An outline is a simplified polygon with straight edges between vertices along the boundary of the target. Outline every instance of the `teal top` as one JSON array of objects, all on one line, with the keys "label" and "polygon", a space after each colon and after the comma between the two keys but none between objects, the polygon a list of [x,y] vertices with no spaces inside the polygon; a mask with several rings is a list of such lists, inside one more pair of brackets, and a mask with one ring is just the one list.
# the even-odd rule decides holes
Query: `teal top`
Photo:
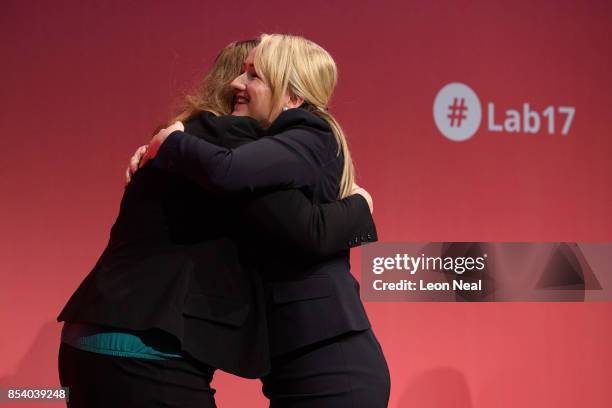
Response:
[{"label": "teal top", "polygon": [[134,331],[87,324],[65,322],[62,330],[61,341],[71,346],[81,350],[108,355],[124,357],[132,357],[157,360],[178,359],[182,358],[177,346],[159,332],[149,331]]}]

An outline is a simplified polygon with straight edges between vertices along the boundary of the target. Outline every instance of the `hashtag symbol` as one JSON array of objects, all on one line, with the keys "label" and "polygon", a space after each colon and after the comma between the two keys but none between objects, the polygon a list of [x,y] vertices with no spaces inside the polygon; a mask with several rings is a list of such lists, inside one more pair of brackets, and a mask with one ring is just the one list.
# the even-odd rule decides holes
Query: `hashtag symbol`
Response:
[{"label": "hashtag symbol", "polygon": [[450,120],[450,126],[452,127],[456,126],[457,127],[461,127],[461,121],[468,118],[464,113],[469,109],[465,105],[465,98],[461,98],[458,102],[458,98],[453,98],[453,103],[448,107],[449,111],[448,117]]}]

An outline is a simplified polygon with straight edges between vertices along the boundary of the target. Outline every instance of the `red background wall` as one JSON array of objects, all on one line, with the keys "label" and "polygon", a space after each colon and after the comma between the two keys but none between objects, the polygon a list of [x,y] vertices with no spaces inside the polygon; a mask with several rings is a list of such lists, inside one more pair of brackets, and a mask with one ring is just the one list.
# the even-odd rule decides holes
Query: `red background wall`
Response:
[{"label": "red background wall", "polygon": [[[104,248],[123,190],[123,171],[133,150],[148,140],[151,130],[171,114],[173,105],[202,76],[221,47],[232,40],[256,37],[261,32],[299,33],[321,44],[334,55],[340,70],[340,83],[331,108],[349,135],[360,182],[373,194],[379,235],[383,241],[612,241],[611,141],[612,3],[605,1],[557,1],[509,2],[484,1],[308,2],[209,2],[29,1],[3,1],[0,16],[2,68],[0,79],[0,192],[0,386],[58,385],[56,361],[60,327],[54,318]],[[367,303],[368,313],[388,359],[392,376],[391,407],[575,407],[606,407],[612,404],[609,382],[612,353],[611,305],[607,303],[509,303],[465,304],[443,303]],[[433,99],[445,83],[464,82],[475,90],[484,106],[493,100],[497,112],[527,103],[541,111],[549,105],[576,107],[576,114],[569,135],[491,133],[482,127],[471,140],[459,143],[448,141],[436,129],[432,115]],[[218,373],[215,382],[220,407],[265,407],[258,383]],[[359,276],[359,250],[353,252],[354,273]]]}]

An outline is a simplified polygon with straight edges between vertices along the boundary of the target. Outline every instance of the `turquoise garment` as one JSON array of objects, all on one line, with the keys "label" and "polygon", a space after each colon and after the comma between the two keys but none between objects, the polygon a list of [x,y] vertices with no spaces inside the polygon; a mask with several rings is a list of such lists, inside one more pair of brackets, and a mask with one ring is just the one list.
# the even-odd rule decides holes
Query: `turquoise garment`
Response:
[{"label": "turquoise garment", "polygon": [[81,350],[102,354],[124,357],[130,357],[159,360],[182,358],[180,351],[176,350],[176,346],[171,344],[167,338],[150,331],[132,331],[87,324],[65,322],[62,330],[61,341]]}]

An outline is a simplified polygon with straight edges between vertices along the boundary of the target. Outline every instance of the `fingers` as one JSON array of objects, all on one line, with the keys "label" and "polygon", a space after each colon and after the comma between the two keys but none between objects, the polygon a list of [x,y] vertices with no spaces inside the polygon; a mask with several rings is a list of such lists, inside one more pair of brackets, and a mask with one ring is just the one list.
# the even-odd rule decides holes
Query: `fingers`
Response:
[{"label": "fingers", "polygon": [[142,145],[136,150],[134,154],[130,159],[129,165],[126,169],[125,174],[125,182],[126,186],[131,180],[131,176],[137,171],[139,167],[139,163],[140,163],[143,156],[147,152],[148,145]]},{"label": "fingers", "polygon": [[150,159],[151,158],[148,149],[143,155],[139,162],[138,163],[138,168],[142,168]]},{"label": "fingers", "polygon": [[158,143],[156,143],[155,138],[154,138],[151,143],[144,150],[142,155],[138,163],[138,168],[142,168],[148,161],[154,158],[159,147]]},{"label": "fingers", "polygon": [[133,173],[137,171],[138,169],[138,165],[140,161],[146,150],[146,146],[140,146],[136,151],[130,160],[129,167],[130,172]]},{"label": "fingers", "polygon": [[[142,168],[147,162],[155,157],[155,151],[158,150],[153,147],[157,146],[156,139],[156,138],[159,134],[159,133],[150,141],[152,142],[148,145],[144,147],[146,148],[144,149],[138,163],[138,168]],[[165,130],[160,131],[161,132]]]},{"label": "fingers", "polygon": [[358,187],[355,188],[355,184],[354,187],[352,191],[351,190],[351,195],[356,194],[362,195],[366,200],[368,204],[371,213],[373,213],[373,200],[371,196],[368,191],[361,187],[356,186]]},{"label": "fingers", "polygon": [[148,145],[144,145],[140,147],[139,147],[135,153],[132,157],[130,161],[130,168],[132,173],[136,172],[140,166],[142,159],[146,152],[148,148]]},{"label": "fingers", "polygon": [[167,128],[161,129],[158,133],[154,135],[149,144],[145,150],[139,163],[139,168],[141,168],[150,160],[154,159],[161,146],[169,135],[171,133],[176,130],[185,129],[181,122],[174,122],[176,123]]},{"label": "fingers", "polygon": [[167,128],[161,129],[152,139],[150,143],[139,147],[131,158],[129,164],[125,177],[126,179],[126,184],[130,182],[131,178],[131,175],[141,168],[150,160],[154,158],[160,145],[170,133],[176,130],[184,131],[184,126],[182,122],[178,121]]},{"label": "fingers", "polygon": [[173,132],[178,130],[180,131],[184,131],[184,126],[182,122],[181,121],[177,121],[172,124],[166,128],[161,129],[158,133],[165,132],[167,136],[168,135]]},{"label": "fingers", "polygon": [[172,131],[177,130],[184,131],[184,126],[182,122],[181,121],[177,121],[171,125]]}]

